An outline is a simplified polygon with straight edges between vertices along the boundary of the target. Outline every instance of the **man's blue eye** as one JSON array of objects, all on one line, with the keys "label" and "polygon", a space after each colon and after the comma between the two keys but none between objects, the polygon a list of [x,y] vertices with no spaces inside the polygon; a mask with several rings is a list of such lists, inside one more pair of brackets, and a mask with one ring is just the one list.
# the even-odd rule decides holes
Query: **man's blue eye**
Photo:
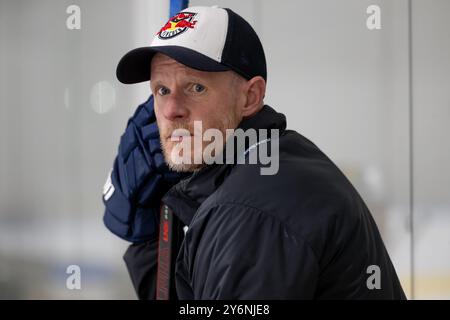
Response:
[{"label": "man's blue eye", "polygon": [[195,92],[199,93],[204,91],[205,89],[205,87],[203,85],[199,84],[194,84],[194,87],[193,88]]},{"label": "man's blue eye", "polygon": [[168,88],[164,87],[160,87],[158,90],[158,94],[161,95],[165,95],[169,93],[171,91]]}]

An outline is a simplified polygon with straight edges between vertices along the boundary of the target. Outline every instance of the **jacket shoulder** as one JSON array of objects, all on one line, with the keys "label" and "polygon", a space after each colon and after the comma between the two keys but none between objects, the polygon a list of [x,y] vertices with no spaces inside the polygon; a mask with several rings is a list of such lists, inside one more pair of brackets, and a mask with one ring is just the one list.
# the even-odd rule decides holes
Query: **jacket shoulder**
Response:
[{"label": "jacket shoulder", "polygon": [[287,226],[296,234],[312,244],[318,252],[322,251],[326,238],[318,239],[318,235],[331,235],[331,230],[338,228],[341,237],[345,235],[349,237],[360,221],[361,217],[367,209],[359,195],[350,182],[333,162],[313,143],[295,131],[287,131],[280,137],[279,146],[279,158],[278,171],[272,175],[262,175],[261,170],[262,164],[249,164],[235,165],[228,177],[216,191],[202,206],[206,207],[223,204],[230,203],[244,207],[255,208]]}]

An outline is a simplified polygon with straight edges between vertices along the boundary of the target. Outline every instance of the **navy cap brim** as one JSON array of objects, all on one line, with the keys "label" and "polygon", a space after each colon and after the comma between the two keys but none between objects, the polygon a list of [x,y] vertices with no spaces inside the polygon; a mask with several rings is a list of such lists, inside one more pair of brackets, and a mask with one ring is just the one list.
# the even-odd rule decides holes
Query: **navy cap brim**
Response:
[{"label": "navy cap brim", "polygon": [[151,66],[151,60],[156,53],[161,53],[166,55],[184,65],[197,70],[211,72],[217,72],[231,70],[230,68],[196,51],[180,46],[156,46],[152,47],[142,47],[131,50],[121,58],[116,70],[116,75],[119,81],[125,84],[131,84],[138,83],[150,80]]}]

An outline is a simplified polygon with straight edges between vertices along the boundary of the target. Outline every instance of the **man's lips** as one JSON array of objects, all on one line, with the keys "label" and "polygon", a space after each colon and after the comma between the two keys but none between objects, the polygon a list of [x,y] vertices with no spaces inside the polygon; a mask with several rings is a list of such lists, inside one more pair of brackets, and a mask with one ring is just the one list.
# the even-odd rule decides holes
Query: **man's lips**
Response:
[{"label": "man's lips", "polygon": [[185,139],[190,138],[193,136],[190,134],[173,134],[171,135],[166,138],[170,141],[175,142],[180,142],[184,140]]}]

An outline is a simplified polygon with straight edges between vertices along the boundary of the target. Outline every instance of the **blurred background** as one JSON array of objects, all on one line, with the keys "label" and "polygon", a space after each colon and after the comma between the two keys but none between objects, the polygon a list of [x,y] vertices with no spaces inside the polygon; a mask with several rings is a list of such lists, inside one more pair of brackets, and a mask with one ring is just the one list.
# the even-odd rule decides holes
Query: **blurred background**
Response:
[{"label": "blurred background", "polygon": [[[249,21],[260,36],[268,61],[268,85],[265,102],[288,116],[288,126],[312,140],[339,166],[359,191],[374,216],[407,295],[411,299],[450,299],[450,118],[450,0],[344,0],[246,0],[211,1],[191,0],[190,5],[217,5],[231,8]],[[149,82],[130,86],[119,83],[115,76],[115,68],[122,55],[132,48],[149,45],[154,35],[168,19],[169,0],[0,0],[0,299],[136,299],[122,256],[128,244],[107,231],[103,224],[102,188],[115,156],[120,136],[135,108],[149,96]],[[66,286],[68,265],[78,265],[81,269],[81,290],[69,290]],[[380,7],[381,29],[368,29],[367,22],[371,14],[366,11],[371,4]],[[67,28],[71,4],[80,7],[80,29]]]}]

